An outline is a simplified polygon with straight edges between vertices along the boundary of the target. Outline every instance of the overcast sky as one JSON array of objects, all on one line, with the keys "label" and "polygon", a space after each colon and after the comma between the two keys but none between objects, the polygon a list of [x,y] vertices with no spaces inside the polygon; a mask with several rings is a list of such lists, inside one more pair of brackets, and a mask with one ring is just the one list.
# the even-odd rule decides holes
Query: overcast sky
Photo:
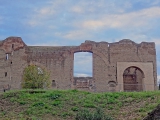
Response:
[{"label": "overcast sky", "polygon": [[[149,42],[155,42],[157,49],[157,61],[158,75],[160,76],[160,17],[160,0],[0,0],[0,40],[4,40],[6,38],[10,36],[18,36],[22,38],[24,42],[28,45],[36,45],[63,46],[79,45],[86,40],[100,41],[115,42],[125,38],[131,39],[137,43],[144,41]],[[85,62],[77,61],[80,65],[84,64],[82,69],[75,68],[77,74],[87,74],[91,74],[91,71],[87,73],[87,69],[92,67],[90,60],[91,60],[91,55],[86,54],[74,58],[78,60],[85,57]]]}]

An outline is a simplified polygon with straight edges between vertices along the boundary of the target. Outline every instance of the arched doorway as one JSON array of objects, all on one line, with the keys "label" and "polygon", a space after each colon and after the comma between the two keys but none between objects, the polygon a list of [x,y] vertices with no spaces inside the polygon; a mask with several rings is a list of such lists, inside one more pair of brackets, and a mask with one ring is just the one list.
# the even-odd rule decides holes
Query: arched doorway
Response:
[{"label": "arched doorway", "polygon": [[139,68],[134,66],[131,66],[124,70],[123,77],[123,83],[124,91],[142,91],[143,89],[143,81],[144,75],[143,71]]}]

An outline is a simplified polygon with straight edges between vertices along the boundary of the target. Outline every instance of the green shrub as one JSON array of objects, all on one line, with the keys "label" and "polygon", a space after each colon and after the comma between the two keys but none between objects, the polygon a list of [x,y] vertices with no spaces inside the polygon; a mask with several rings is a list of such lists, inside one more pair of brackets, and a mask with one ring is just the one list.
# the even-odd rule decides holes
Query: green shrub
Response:
[{"label": "green shrub", "polygon": [[72,107],[71,110],[74,111],[78,111],[80,109],[77,107]]},{"label": "green shrub", "polygon": [[90,112],[88,111],[90,110],[84,109],[82,110],[81,110],[76,114],[76,118],[74,119],[79,120],[93,120],[93,114]]},{"label": "green shrub", "polygon": [[96,106],[92,103],[84,103],[83,107],[91,108],[95,108]]},{"label": "green shrub", "polygon": [[57,106],[61,104],[61,101],[57,100],[56,100],[51,103],[53,106]]},{"label": "green shrub", "polygon": [[46,104],[43,102],[36,102],[32,105],[35,107],[40,106],[44,106]]},{"label": "green shrub", "polygon": [[103,109],[97,108],[95,112],[87,110],[87,109],[80,110],[76,115],[75,119],[78,120],[114,120],[112,118],[104,114],[105,113],[101,110]]},{"label": "green shrub", "polygon": [[61,116],[65,118],[66,117],[72,115],[70,113],[66,112],[62,112]]},{"label": "green shrub", "polygon": [[58,99],[61,95],[59,94],[55,94],[53,93],[49,95],[46,97],[50,97],[48,98],[52,100]]},{"label": "green shrub", "polygon": [[46,88],[50,87],[51,84],[49,80],[49,76],[50,76],[49,72],[45,69],[38,67],[34,65],[29,65],[31,66],[26,67],[24,71],[23,78],[22,87],[26,89],[37,89]]}]

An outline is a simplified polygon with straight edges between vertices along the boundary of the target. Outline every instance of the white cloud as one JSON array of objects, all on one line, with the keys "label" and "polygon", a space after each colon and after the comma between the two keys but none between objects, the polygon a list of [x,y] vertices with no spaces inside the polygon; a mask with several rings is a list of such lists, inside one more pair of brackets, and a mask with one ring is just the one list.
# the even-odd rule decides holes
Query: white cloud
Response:
[{"label": "white cloud", "polygon": [[150,39],[146,34],[139,33],[139,31],[136,31],[135,29],[135,31],[131,33],[125,34],[125,36],[120,36],[122,37],[115,40],[118,41],[121,39],[130,39],[137,43],[141,43],[143,41],[148,41],[149,43]]},{"label": "white cloud", "polygon": [[76,63],[81,64],[85,64],[83,63],[88,64],[92,62],[92,53],[86,52],[79,52],[74,54],[74,59]]},{"label": "white cloud", "polygon": [[33,19],[34,20],[30,20],[29,19],[28,24],[33,27],[41,23],[37,20],[37,21]]},{"label": "white cloud", "polygon": [[74,6],[70,9],[72,12],[79,13],[83,13],[84,11],[84,9],[82,7],[78,6]]},{"label": "white cloud", "polygon": [[158,5],[160,2],[159,0],[156,0],[152,1],[151,5]]},{"label": "white cloud", "polygon": [[126,35],[127,38],[131,38],[131,40],[135,40],[133,41],[137,43],[146,42],[155,42],[156,47],[157,46],[160,46],[160,38],[152,38],[149,36],[146,35],[148,34],[140,34],[136,33],[138,34],[134,33],[133,33]]},{"label": "white cloud", "polygon": [[36,44],[28,44],[28,46],[60,46],[62,45],[52,42],[54,43],[49,42],[48,43],[44,43]]},{"label": "white cloud", "polygon": [[69,1],[67,0],[53,0],[55,1],[51,0],[49,1],[47,1],[49,5],[53,6],[54,7],[64,4],[65,4]]},{"label": "white cloud", "polygon": [[80,77],[89,77],[91,75],[87,74],[79,73],[75,73],[75,75],[73,76]]},{"label": "white cloud", "polygon": [[160,18],[160,7],[151,7],[153,8],[149,8],[134,12],[129,13],[117,14],[110,14],[102,15],[100,19],[96,20],[90,19],[92,20],[86,20],[79,23],[75,23],[75,26],[78,27],[83,27],[85,29],[102,28],[123,28],[134,27],[149,26],[150,24],[153,25],[150,23],[150,19],[156,18]]},{"label": "white cloud", "polygon": [[160,44],[160,38],[158,39],[152,39],[153,42],[155,42],[155,44],[159,46]]},{"label": "white cloud", "polygon": [[93,14],[95,15],[96,13],[96,16],[99,16],[99,14],[109,13],[107,14],[114,13],[122,13],[127,9],[131,8],[132,6],[131,2],[127,1],[120,2],[120,1],[109,0],[105,0],[91,1],[82,0],[79,2],[80,1],[76,2],[75,6],[71,6],[71,10],[72,12],[81,13],[85,13],[89,16],[86,17],[93,15]]},{"label": "white cloud", "polygon": [[46,8],[43,8],[38,11],[41,16],[44,16],[42,15],[46,16],[55,14],[55,10],[52,8],[44,7]]},{"label": "white cloud", "polygon": [[77,77],[77,74],[82,75],[87,75],[88,73],[92,74],[92,54],[87,52],[77,52],[79,53],[75,53],[74,56],[74,73]]},{"label": "white cloud", "polygon": [[36,8],[36,7],[32,10],[32,14],[30,14],[29,18],[30,16],[30,18],[28,22],[29,25],[33,27],[40,25],[43,25],[41,24],[45,25],[47,22],[47,20],[50,20],[54,18],[54,16],[58,13],[58,9],[56,12],[57,7],[61,4],[65,4],[61,1],[62,2],[58,1],[56,1],[52,2],[54,1],[50,1],[49,0],[48,5],[44,5],[44,6],[40,8]]},{"label": "white cloud", "polygon": [[91,37],[91,36],[87,31],[83,30],[72,30],[62,36],[64,38],[74,40],[80,40],[78,39],[84,40]]},{"label": "white cloud", "polygon": [[74,56],[74,62],[76,65],[77,63],[79,67],[84,66],[86,67],[87,66],[90,68],[92,65],[92,54],[87,52],[78,52],[80,53],[75,53]]}]

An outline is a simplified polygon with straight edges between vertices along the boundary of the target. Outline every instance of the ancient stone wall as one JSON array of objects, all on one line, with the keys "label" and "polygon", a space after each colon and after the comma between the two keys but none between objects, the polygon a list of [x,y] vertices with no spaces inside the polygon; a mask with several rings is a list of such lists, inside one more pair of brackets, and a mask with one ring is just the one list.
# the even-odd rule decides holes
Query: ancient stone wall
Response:
[{"label": "ancient stone wall", "polygon": [[[20,89],[21,85],[24,68],[29,65],[32,64],[36,65],[40,67],[46,68],[51,73],[50,79],[53,83],[53,89],[81,89],[100,92],[110,91],[110,83],[113,83],[118,86],[111,87],[114,92],[113,87],[116,91],[120,91],[118,84],[124,80],[119,81],[117,73],[117,66],[118,62],[137,63],[135,62],[142,63],[152,63],[153,70],[151,71],[153,87],[154,88],[157,81],[156,58],[155,43],[150,43],[144,42],[137,44],[130,40],[125,39],[115,43],[102,42],[86,41],[79,46],[62,46],[58,47],[48,46],[28,46],[24,43],[20,37],[10,37],[0,42],[0,89],[3,89],[4,86],[9,85],[11,86],[11,89]],[[73,74],[74,52],[91,52],[93,55],[93,77],[89,79],[85,78],[82,80],[74,77]],[[88,81],[84,83],[84,87],[80,81]],[[119,68],[125,67],[123,66],[119,66]],[[127,68],[132,66],[124,66]],[[74,83],[78,80],[77,84]],[[89,84],[88,89],[86,86]],[[139,66],[134,66],[135,67],[141,67]],[[127,65],[132,65],[131,63]],[[123,77],[123,74],[120,76]],[[125,70],[121,71],[124,72]],[[143,68],[138,68],[141,69]],[[151,89],[146,89],[149,90]]]},{"label": "ancient stone wall", "polygon": [[0,89],[6,88],[7,90],[6,86],[10,86],[12,90],[13,89],[17,89],[21,88],[21,83],[22,77],[24,66],[26,63],[26,61],[25,56],[26,56],[24,52],[25,52],[24,47],[26,46],[24,42],[18,37],[10,37],[1,42],[0,47],[0,80]]}]

